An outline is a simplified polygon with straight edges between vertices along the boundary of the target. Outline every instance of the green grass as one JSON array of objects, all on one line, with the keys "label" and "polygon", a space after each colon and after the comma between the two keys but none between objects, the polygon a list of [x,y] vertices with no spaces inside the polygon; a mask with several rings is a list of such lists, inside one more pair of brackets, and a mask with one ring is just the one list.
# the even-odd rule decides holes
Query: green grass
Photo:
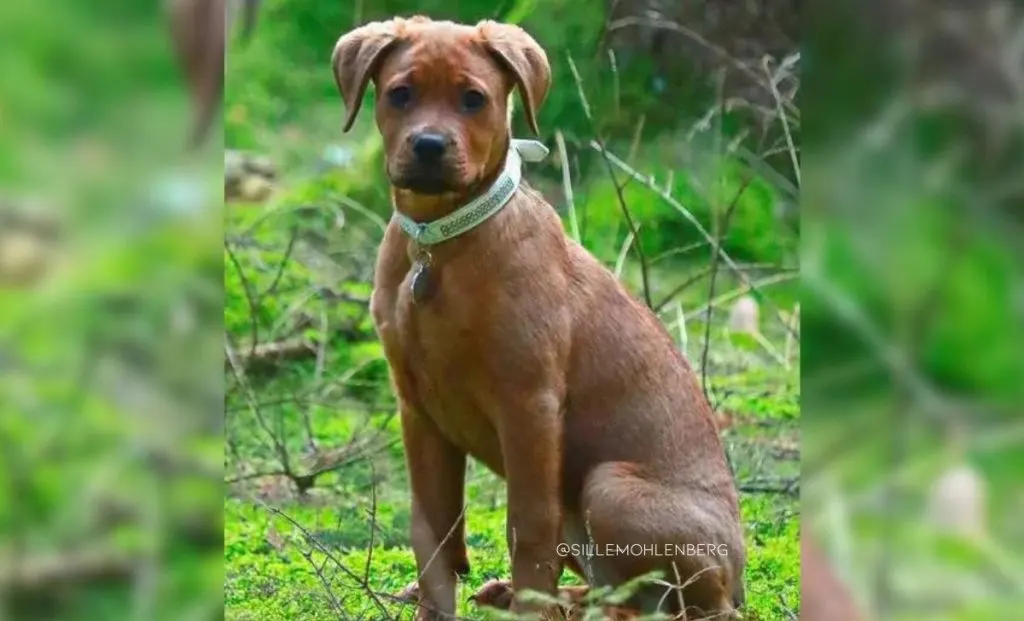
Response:
[{"label": "green grass", "polygon": [[[392,595],[416,578],[415,563],[408,541],[409,505],[406,476],[398,448],[369,454],[367,462],[354,463],[327,477],[318,486],[300,498],[284,478],[266,478],[237,489],[225,504],[226,605],[229,619],[339,618],[338,606],[352,619],[365,613],[376,619],[377,606],[368,592]],[[716,391],[733,391],[722,405],[734,412],[740,422],[725,435],[739,479],[798,476],[797,463],[771,457],[772,450],[795,442],[796,395],[786,378],[754,370],[716,379]],[[785,608],[799,605],[799,524],[796,499],[780,495],[745,493],[740,500],[750,560],[746,577],[749,608],[757,619],[784,619]],[[489,578],[508,577],[509,568],[505,532],[504,484],[477,464],[472,464],[467,484],[467,537],[472,573],[460,586],[461,602]],[[343,444],[364,418],[356,413],[336,412],[318,419],[315,433],[333,439],[332,444]],[[459,613],[477,619],[481,612],[465,602]],[[387,606],[395,617],[412,612],[396,605]]]}]

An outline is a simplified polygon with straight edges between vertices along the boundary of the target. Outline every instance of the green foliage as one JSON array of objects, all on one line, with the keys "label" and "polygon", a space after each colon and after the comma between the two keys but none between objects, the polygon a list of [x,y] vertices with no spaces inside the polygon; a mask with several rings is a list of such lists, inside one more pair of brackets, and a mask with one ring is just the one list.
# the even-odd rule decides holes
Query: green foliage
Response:
[{"label": "green foliage", "polygon": [[741,506],[743,518],[747,523],[753,523],[757,529],[752,538],[757,543],[749,557],[747,572],[748,587],[746,595],[749,608],[757,613],[756,619],[782,619],[786,609],[795,609],[800,603],[800,583],[789,578],[800,574],[799,522],[793,520],[775,524],[758,521],[768,509],[760,502],[754,500]]}]

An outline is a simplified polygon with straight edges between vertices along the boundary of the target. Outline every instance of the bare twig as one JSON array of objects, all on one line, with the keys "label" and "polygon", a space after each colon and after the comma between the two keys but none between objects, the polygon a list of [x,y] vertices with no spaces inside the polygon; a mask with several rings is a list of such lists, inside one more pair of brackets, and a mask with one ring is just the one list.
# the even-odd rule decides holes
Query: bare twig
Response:
[{"label": "bare twig", "polygon": [[[311,544],[329,560],[343,573],[354,579],[368,593],[380,612],[387,615],[387,608],[380,599],[376,597],[371,589],[356,578],[355,574],[339,561],[329,548],[321,543],[313,534],[291,517],[276,507],[263,503],[264,507],[273,514],[283,518],[287,521],[302,534],[305,541]],[[323,566],[318,566],[314,561],[310,551],[299,549],[300,555],[313,567],[337,611],[342,613],[343,607],[335,595],[331,583],[323,573]]]},{"label": "bare twig", "polygon": [[801,171],[795,143],[791,133],[789,122],[785,113],[782,109],[784,101],[779,93],[776,82],[768,66],[771,57],[766,56],[762,60],[763,67],[768,77],[768,82],[778,110],[780,120],[782,124],[787,145],[787,149],[790,156],[797,185],[801,185]]},{"label": "bare twig", "polygon": [[[241,386],[249,409],[256,419],[258,424],[272,443],[270,450],[277,453],[283,467],[287,472],[291,472],[287,451],[263,419],[256,395],[239,362],[236,350],[231,344],[229,335],[225,335],[225,351],[232,375],[237,383]],[[261,439],[265,443],[266,439]]]},{"label": "bare twig", "polygon": [[[605,167],[615,190],[618,202],[631,234],[636,241],[634,245],[640,264],[643,292],[643,297],[648,308],[654,308],[650,295],[649,268],[638,234],[638,229],[630,213],[623,191],[624,184],[620,184],[616,177],[611,163],[606,154],[604,159]],[[590,106],[585,95],[581,78],[571,55],[567,55],[568,62],[575,81],[583,110],[594,136],[594,143],[600,146],[599,151],[603,154],[607,153],[604,148],[595,123],[592,116]]]},{"label": "bare twig", "polygon": [[712,265],[697,272],[672,289],[660,302],[655,305],[653,309],[655,313],[659,313],[681,293],[689,287],[703,278],[712,273],[714,262],[713,260]]},{"label": "bare twig", "polygon": [[392,447],[400,442],[400,438],[393,438],[384,442],[375,442],[379,436],[385,435],[381,430],[378,434],[367,440],[358,443],[352,442],[339,448],[319,451],[313,465],[303,475],[281,469],[260,470],[237,475],[226,479],[224,483],[231,484],[253,479],[276,476],[283,476],[293,481],[299,492],[304,492],[314,486],[317,478],[321,475],[336,471],[350,464],[368,458]]},{"label": "bare twig", "polygon": [[[721,220],[714,213],[714,223],[717,234],[712,245],[712,259],[708,300],[713,300],[715,296],[715,284],[718,271],[717,267],[719,263],[717,259],[721,245],[721,240],[727,235],[733,214],[740,198],[751,182],[749,178],[744,181],[726,210]],[[712,311],[710,307],[705,323],[704,342],[701,357],[701,367],[702,387],[705,397],[711,405],[713,409],[717,409],[708,386],[708,378],[707,365],[710,348],[710,337],[712,321]]]},{"label": "bare twig", "polygon": [[[390,612],[384,603],[384,599],[397,604],[409,605],[409,603],[395,596],[374,590],[368,582],[368,577],[361,577],[348,567],[335,555],[331,549],[323,544],[315,535],[293,518],[279,509],[265,503],[261,503],[266,510],[286,520],[303,536],[304,540],[325,556],[338,570],[352,581],[358,589],[370,598],[378,613],[385,616],[373,618],[392,618]],[[323,576],[322,571],[318,571],[324,586],[333,597],[333,590],[330,582]],[[312,555],[307,551],[302,555],[307,561],[312,563]],[[462,617],[453,617],[453,621],[472,621]],[[425,606],[425,602],[418,602],[419,607]]]},{"label": "bare twig", "polygon": [[790,606],[782,592],[779,592],[777,595],[780,605],[786,615],[786,618],[790,621],[796,621],[799,619],[791,606]]},{"label": "bare twig", "polygon": [[291,233],[284,255],[278,265],[274,279],[268,287],[260,296],[260,300],[267,296],[272,295],[276,292],[279,284],[284,273],[285,268],[290,261],[299,230],[299,226],[292,226]]},{"label": "bare twig", "polygon": [[779,494],[798,497],[800,493],[800,481],[798,477],[793,479],[770,481],[772,480],[762,480],[756,479],[751,481],[738,484],[738,488],[741,492],[748,493],[771,494]]},{"label": "bare twig", "polygon": [[249,356],[252,356],[260,341],[258,324],[259,306],[248,279],[229,243],[224,243],[225,250],[233,267],[238,275],[242,285],[248,303],[250,315],[250,335],[251,339]]},{"label": "bare twig", "polygon": [[369,539],[367,550],[367,556],[364,571],[364,581],[368,582],[369,578],[376,533],[377,502],[376,489],[377,484],[375,471],[372,460],[369,463],[371,472],[370,507],[370,516]]}]

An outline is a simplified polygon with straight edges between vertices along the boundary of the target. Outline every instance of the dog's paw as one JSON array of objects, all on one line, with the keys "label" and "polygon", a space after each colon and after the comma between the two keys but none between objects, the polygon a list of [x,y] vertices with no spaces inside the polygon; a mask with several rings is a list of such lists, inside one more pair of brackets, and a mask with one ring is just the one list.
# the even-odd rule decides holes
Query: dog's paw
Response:
[{"label": "dog's paw", "polygon": [[508,611],[511,607],[513,599],[513,593],[511,581],[492,579],[481,586],[481,588],[468,599],[479,606],[485,606]]},{"label": "dog's paw", "polygon": [[419,600],[419,585],[417,581],[413,581],[393,596],[397,600],[402,602],[417,603]]}]

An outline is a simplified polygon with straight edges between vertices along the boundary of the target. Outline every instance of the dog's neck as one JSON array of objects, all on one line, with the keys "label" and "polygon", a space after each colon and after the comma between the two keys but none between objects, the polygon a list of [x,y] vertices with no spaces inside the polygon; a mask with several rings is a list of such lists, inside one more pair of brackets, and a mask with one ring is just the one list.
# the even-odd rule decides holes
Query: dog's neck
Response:
[{"label": "dog's neck", "polygon": [[518,190],[522,177],[522,160],[538,161],[547,155],[547,149],[543,144],[534,141],[512,140],[498,164],[477,184],[463,192],[456,192],[434,196],[418,194],[405,190],[393,189],[392,195],[398,223],[406,234],[421,247],[431,246],[457,237],[481,224],[503,208]]},{"label": "dog's neck", "polygon": [[464,190],[432,195],[417,193],[413,191],[392,186],[392,197],[394,206],[397,211],[407,216],[414,221],[427,223],[436,221],[450,214],[479,197],[490,188],[501,174],[505,166],[508,155],[506,151],[497,165],[478,182]]}]

